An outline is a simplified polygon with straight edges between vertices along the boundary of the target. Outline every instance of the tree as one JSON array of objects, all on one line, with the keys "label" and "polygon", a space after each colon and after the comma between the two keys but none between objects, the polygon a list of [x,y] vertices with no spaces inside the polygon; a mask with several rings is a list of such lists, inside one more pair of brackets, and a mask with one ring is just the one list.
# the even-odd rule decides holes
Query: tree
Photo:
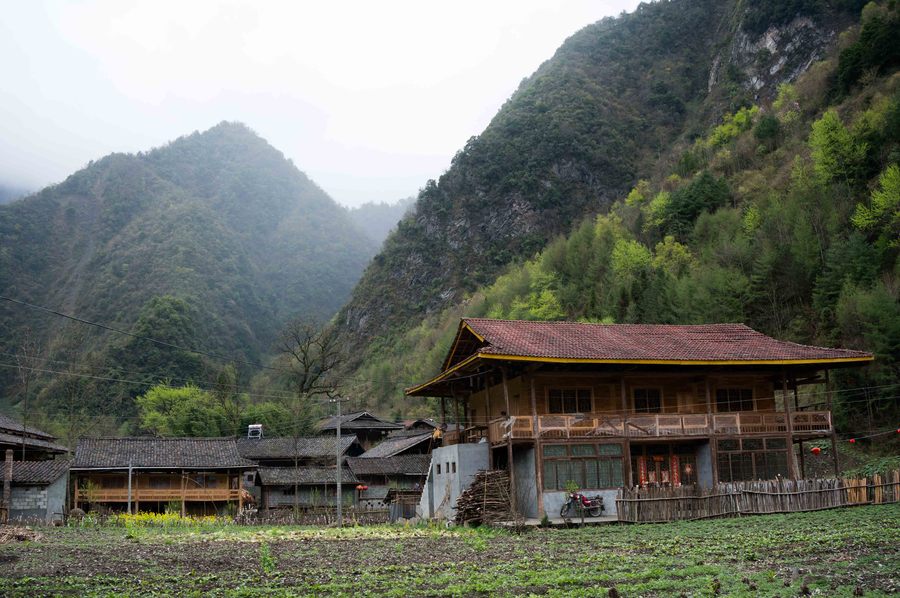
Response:
[{"label": "tree", "polygon": [[[318,397],[336,398],[340,386],[335,375],[346,358],[338,339],[329,329],[319,327],[309,320],[299,319],[291,322],[284,329],[279,339],[278,350],[289,359],[290,369],[287,375],[288,381],[295,393],[291,408],[292,421],[290,426],[291,436],[293,440],[295,473],[299,471],[298,447],[300,434],[312,428],[316,411],[313,407],[313,401]],[[298,482],[299,476],[295,474],[294,495],[294,508],[296,513],[299,507]]]},{"label": "tree", "polygon": [[19,377],[22,387],[22,423],[23,427],[22,436],[22,460],[26,460],[26,427],[28,422],[29,412],[28,402],[31,385],[37,377],[36,366],[41,350],[30,329],[26,327],[15,357]]},{"label": "tree", "polygon": [[872,192],[870,206],[859,203],[852,218],[852,222],[856,228],[862,231],[873,233],[880,233],[885,237],[884,242],[890,246],[900,246],[900,189],[900,167],[896,164],[892,164],[880,175],[877,188]]},{"label": "tree", "polygon": [[868,148],[865,143],[858,142],[844,125],[835,109],[830,109],[818,120],[813,123],[809,141],[816,172],[823,182],[842,182],[849,188],[854,187],[864,175]]}]

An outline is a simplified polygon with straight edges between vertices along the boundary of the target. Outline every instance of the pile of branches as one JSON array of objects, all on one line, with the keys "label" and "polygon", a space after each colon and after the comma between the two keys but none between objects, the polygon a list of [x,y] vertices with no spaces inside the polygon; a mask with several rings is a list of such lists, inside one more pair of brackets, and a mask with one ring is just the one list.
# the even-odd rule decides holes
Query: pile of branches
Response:
[{"label": "pile of branches", "polygon": [[29,527],[5,526],[0,526],[0,544],[4,544],[13,542],[32,541],[38,541],[42,539],[42,535],[34,531]]},{"label": "pile of branches", "polygon": [[471,484],[457,499],[455,522],[458,525],[470,525],[489,524],[501,521],[508,521],[511,517],[511,505],[508,472],[498,470],[478,471]]}]

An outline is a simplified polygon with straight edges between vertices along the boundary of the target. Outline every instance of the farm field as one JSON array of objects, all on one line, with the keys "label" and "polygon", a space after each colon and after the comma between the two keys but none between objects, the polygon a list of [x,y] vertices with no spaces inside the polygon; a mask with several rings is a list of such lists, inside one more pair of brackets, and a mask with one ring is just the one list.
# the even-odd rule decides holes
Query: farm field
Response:
[{"label": "farm field", "polygon": [[655,525],[607,526],[562,530],[533,529],[520,534],[501,530],[386,526],[328,529],[283,526],[251,527],[215,525],[193,527],[77,527],[40,529],[41,541],[0,544],[0,596],[75,595],[206,595],[244,596],[317,595],[374,596],[460,596],[487,595],[605,596],[612,586],[623,596],[856,596],[886,596],[900,592],[900,505],[892,504],[799,514]]}]

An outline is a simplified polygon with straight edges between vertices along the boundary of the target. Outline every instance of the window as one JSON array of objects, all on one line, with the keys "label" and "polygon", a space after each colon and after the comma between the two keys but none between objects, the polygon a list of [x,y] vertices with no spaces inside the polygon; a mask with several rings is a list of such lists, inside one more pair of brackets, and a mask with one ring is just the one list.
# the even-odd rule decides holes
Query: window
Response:
[{"label": "window", "polygon": [[594,489],[620,487],[623,485],[623,453],[621,444],[597,444],[548,445],[543,447],[544,462],[543,467],[544,476],[543,483],[545,490],[565,490],[568,482],[574,482],[580,489]]},{"label": "window", "polygon": [[747,438],[740,440],[718,440],[718,464],[719,478],[720,482],[745,481],[763,479],[773,479],[778,476],[787,476],[787,454],[785,439],[781,438],[752,439]]},{"label": "window", "polygon": [[100,479],[100,487],[113,489],[124,488],[126,484],[127,475],[125,476],[105,476]]},{"label": "window", "polygon": [[754,409],[753,398],[753,392],[751,388],[720,388],[716,390],[716,402],[718,412],[752,411]]},{"label": "window", "polygon": [[570,413],[588,413],[592,411],[591,390],[588,388],[571,388],[567,389],[550,389],[548,392],[548,412],[553,414]]},{"label": "window", "polygon": [[652,388],[636,388],[633,390],[634,404],[634,409],[636,413],[661,413],[661,393],[660,389]]},{"label": "window", "polygon": [[456,462],[452,462],[451,467],[452,465],[452,473],[455,474],[456,472]]},{"label": "window", "polygon": [[439,462],[437,465],[436,463],[436,475],[440,475],[441,473],[441,466]]}]

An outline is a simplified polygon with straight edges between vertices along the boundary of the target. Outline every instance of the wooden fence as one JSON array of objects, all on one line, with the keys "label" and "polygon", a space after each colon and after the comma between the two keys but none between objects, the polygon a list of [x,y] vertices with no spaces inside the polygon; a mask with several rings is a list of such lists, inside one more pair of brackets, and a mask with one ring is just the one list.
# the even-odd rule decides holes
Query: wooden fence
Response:
[{"label": "wooden fence", "polygon": [[863,504],[879,504],[900,502],[900,470],[884,476],[875,475],[870,478],[850,479],[778,480],[724,483],[709,489],[700,489],[695,487],[622,489],[616,501],[619,522],[652,523],[757,514],[814,511]]}]

